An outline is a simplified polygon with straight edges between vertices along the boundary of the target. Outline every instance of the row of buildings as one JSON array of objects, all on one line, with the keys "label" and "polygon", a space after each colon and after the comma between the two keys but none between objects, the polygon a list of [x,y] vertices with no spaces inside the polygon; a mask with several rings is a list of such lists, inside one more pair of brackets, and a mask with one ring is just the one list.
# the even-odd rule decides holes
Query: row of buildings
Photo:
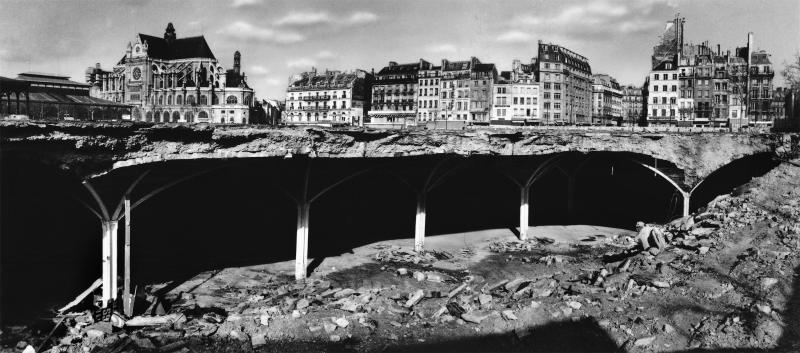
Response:
[{"label": "row of buildings", "polygon": [[0,115],[24,112],[34,118],[123,119],[153,122],[240,124],[254,123],[275,124],[347,125],[394,128],[424,125],[599,125],[644,124],[678,126],[704,126],[735,129],[747,127],[770,127],[786,113],[784,97],[796,97],[773,87],[774,72],[767,52],[755,49],[754,36],[749,34],[746,46],[723,52],[718,44],[715,49],[707,43],[685,44],[683,39],[684,19],[669,20],[658,45],[653,48],[651,69],[642,87],[623,86],[611,75],[592,73],[588,58],[557,44],[538,42],[537,55],[528,62],[513,59],[510,71],[499,71],[495,64],[482,62],[473,56],[470,60],[430,62],[423,59],[410,63],[391,62],[380,70],[322,71],[313,70],[295,75],[289,79],[285,100],[257,100],[241,67],[241,53],[233,53],[233,68],[227,69],[220,64],[203,36],[179,38],[172,24],[168,24],[162,37],[138,34],[128,43],[123,56],[107,71],[98,64],[86,70],[86,83],[75,82],[64,76],[29,73],[20,74],[16,79],[4,78],[0,84]]},{"label": "row of buildings", "polygon": [[707,42],[699,44],[684,44],[684,19],[676,18],[668,22],[658,44],[654,48],[652,58],[652,68],[644,84],[646,120],[648,124],[673,126],[722,127],[737,130],[744,128],[771,128],[775,119],[782,115],[781,100],[776,98],[773,83],[775,74],[767,52],[763,50],[756,50],[754,33],[748,33],[746,45],[722,52],[720,45],[715,48]]},{"label": "row of buildings", "polygon": [[587,58],[561,46],[539,41],[537,56],[529,63],[513,60],[510,71],[499,72],[494,63],[484,63],[475,57],[461,61],[442,60],[437,64],[422,59],[412,63],[391,62],[376,73],[363,70],[318,72],[314,69],[289,78],[283,121],[288,124],[339,125],[361,125],[373,127],[400,127],[435,124],[475,125],[598,124],[620,124],[626,111],[633,111],[634,107],[626,107],[627,103],[638,104],[639,115],[628,117],[633,121],[639,120],[641,115],[641,90],[629,90],[634,97],[626,100],[622,97],[626,93],[614,78],[607,75],[593,75]]}]

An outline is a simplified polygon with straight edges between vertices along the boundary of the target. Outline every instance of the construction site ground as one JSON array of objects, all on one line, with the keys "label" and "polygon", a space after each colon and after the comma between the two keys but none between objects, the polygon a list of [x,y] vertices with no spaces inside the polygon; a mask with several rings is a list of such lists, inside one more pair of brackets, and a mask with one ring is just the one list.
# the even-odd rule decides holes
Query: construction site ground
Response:
[{"label": "construction site ground", "polygon": [[797,161],[783,163],[769,173],[715,199],[692,216],[654,227],[664,234],[666,245],[644,249],[635,231],[584,225],[530,227],[527,241],[520,241],[514,229],[498,229],[426,237],[424,252],[413,252],[413,238],[372,243],[342,255],[313,261],[314,271],[304,283],[294,281],[294,261],[204,272],[185,282],[154,284],[139,293],[135,318],[114,314],[111,321],[96,321],[91,308],[79,307],[57,317],[49,327],[18,326],[2,329],[2,352],[29,352],[37,347],[49,352],[272,352],[355,351],[372,352],[437,351],[634,352],[800,350],[800,309],[795,276],[800,259],[800,170]]}]

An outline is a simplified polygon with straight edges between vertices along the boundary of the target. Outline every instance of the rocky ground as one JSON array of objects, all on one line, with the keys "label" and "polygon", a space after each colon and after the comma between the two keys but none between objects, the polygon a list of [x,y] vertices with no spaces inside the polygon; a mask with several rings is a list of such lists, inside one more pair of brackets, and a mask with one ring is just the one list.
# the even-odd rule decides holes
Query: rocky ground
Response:
[{"label": "rocky ground", "polygon": [[595,227],[582,229],[580,238],[567,239],[553,227],[536,228],[528,241],[479,234],[442,240],[429,239],[426,253],[413,253],[408,240],[376,243],[335,259],[325,259],[307,283],[296,283],[282,265],[229,269],[204,273],[184,283],[153,285],[142,291],[136,311],[148,310],[130,319],[115,313],[110,321],[97,321],[85,304],[43,325],[3,328],[2,352],[35,351],[37,347],[50,352],[212,352],[363,351],[615,351],[646,352],[735,349],[742,352],[759,350],[800,351],[800,298],[795,297],[795,276],[800,259],[800,167],[797,160],[781,164],[771,172],[716,199],[695,215],[664,225],[655,225],[645,247],[634,232]]}]

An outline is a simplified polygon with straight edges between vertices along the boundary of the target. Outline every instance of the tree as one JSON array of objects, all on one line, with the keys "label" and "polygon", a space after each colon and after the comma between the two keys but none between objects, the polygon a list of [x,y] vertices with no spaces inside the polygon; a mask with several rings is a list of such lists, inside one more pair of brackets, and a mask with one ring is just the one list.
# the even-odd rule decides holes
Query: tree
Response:
[{"label": "tree", "polygon": [[785,67],[782,73],[787,83],[791,88],[796,89],[800,89],[800,51],[794,55],[794,58],[789,62],[784,62]]}]

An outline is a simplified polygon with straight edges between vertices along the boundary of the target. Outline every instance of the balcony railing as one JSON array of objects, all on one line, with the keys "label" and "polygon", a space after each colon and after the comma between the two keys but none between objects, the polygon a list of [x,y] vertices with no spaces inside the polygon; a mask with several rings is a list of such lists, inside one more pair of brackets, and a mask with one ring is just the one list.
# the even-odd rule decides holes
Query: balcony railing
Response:
[{"label": "balcony railing", "polygon": [[320,96],[308,96],[302,97],[302,100],[305,101],[317,101],[330,100],[331,98],[331,96],[327,95],[324,95]]},{"label": "balcony railing", "polygon": [[333,108],[326,106],[305,106],[298,109],[308,111],[327,111]]}]

